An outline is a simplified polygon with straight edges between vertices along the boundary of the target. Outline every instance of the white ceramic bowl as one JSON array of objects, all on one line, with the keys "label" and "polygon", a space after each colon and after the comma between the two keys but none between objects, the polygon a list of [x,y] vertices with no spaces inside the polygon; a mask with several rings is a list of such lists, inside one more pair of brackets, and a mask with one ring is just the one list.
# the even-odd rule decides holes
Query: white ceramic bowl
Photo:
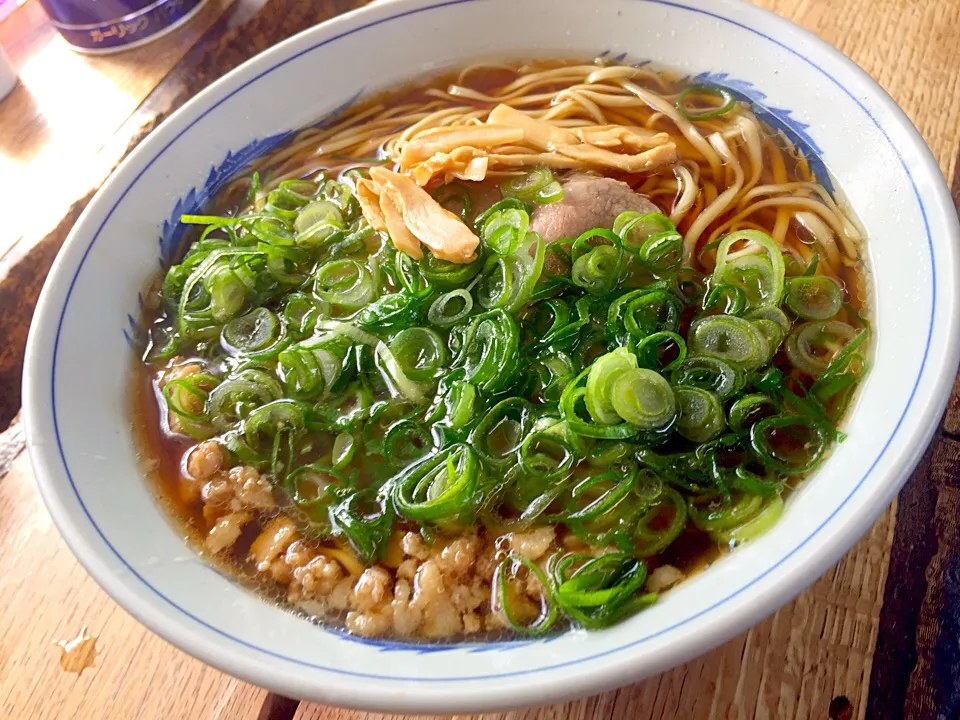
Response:
[{"label": "white ceramic bowl", "polygon": [[[958,362],[958,226],[940,171],[928,149],[905,115],[869,77],[837,51],[792,24],[737,0],[451,0],[402,0],[372,6],[305,32],[250,61],[196,97],[144,141],[98,193],[67,240],[44,288],[30,337],[24,383],[29,448],[44,498],[69,545],[97,581],[124,607],[162,637],[215,667],[288,695],[339,705],[407,712],[466,712],[554,701],[623,684],[678,664],[732,637],[791,599],[848,550],[892,499],[921,455],[942,412]],[[600,54],[652,61],[729,86],[752,98],[826,163],[868,231],[875,286],[876,360],[847,426],[849,438],[789,502],[785,516],[770,533],[672,591],[657,605],[609,631],[569,634],[547,640],[428,648],[347,638],[269,605],[210,568],[187,546],[155,502],[137,469],[128,416],[127,380],[132,358],[125,336],[137,330],[138,293],[173,243],[173,217],[197,209],[214,187],[293,130],[367,93],[441,67],[487,58]]]}]

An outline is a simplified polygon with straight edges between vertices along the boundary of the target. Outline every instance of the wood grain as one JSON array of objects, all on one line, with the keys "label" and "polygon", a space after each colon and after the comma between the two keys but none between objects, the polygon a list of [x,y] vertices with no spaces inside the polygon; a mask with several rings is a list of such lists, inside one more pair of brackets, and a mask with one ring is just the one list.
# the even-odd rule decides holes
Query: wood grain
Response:
[{"label": "wood grain", "polygon": [[[855,717],[865,718],[867,689],[886,574],[887,559],[893,535],[895,512],[891,507],[847,556],[797,599],[754,628],[701,658],[635,685],[585,699],[529,710],[472,716],[472,720],[552,720],[556,718],[612,720],[649,720],[743,718],[775,718],[779,720],[826,719],[832,699],[841,695],[849,699]],[[295,720],[399,720],[399,716],[357,712],[303,703]]]},{"label": "wood grain", "polygon": [[[268,693],[229,677],[181,653],[151,633],[118,607],[90,578],[63,543],[38,495],[26,454],[21,453],[6,473],[0,476],[0,598],[0,717],[13,720],[75,718],[203,718],[211,720],[257,720]],[[94,667],[78,676],[61,670],[55,641],[74,638],[85,625],[97,639],[98,657]],[[12,441],[10,430],[0,437],[0,447]]]},{"label": "wood grain", "polygon": [[195,18],[164,38],[119,55],[87,56],[75,54],[51,26],[38,2],[30,2],[18,9],[0,25],[0,39],[20,77],[20,84],[0,105],[0,197],[10,210],[0,228],[0,257],[22,236],[38,236],[51,230],[71,203],[102,182],[96,164],[91,162],[99,149],[175,64],[229,6],[233,0],[209,0]]},{"label": "wood grain", "polygon": [[880,719],[897,717],[903,712],[911,672],[917,660],[916,640],[918,615],[926,590],[925,569],[936,551],[937,539],[933,522],[938,492],[931,478],[931,460],[936,442],[927,451],[918,467],[898,498],[896,528],[888,568],[888,584],[884,594],[868,702],[868,717]]},{"label": "wood grain", "polygon": [[936,551],[926,568],[926,593],[917,621],[916,642],[918,658],[907,688],[904,715],[909,718],[960,718],[960,521],[960,442],[943,437],[935,445],[931,461],[931,481],[936,493],[936,505],[932,523],[936,541]]}]

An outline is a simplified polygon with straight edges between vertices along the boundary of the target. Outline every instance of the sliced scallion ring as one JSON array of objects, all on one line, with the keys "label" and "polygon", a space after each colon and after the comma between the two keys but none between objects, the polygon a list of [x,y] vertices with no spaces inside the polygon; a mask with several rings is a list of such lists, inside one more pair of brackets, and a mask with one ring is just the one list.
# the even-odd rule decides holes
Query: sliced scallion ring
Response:
[{"label": "sliced scallion ring", "polygon": [[770,345],[765,336],[751,321],[731,315],[712,315],[700,319],[692,323],[688,337],[689,349],[693,353],[715,357],[735,367],[749,370],[757,368],[767,363],[772,356]]},{"label": "sliced scallion ring", "polygon": [[710,356],[690,356],[672,371],[670,378],[672,384],[676,386],[680,385],[698,387],[715,393],[720,400],[725,400],[734,395],[743,388],[745,380],[744,375],[729,364],[718,358]]},{"label": "sliced scallion ring", "polygon": [[283,327],[275,314],[266,308],[259,307],[244,315],[233,319],[224,326],[221,335],[221,342],[225,350],[232,355],[237,355],[262,359],[276,354],[283,348]]},{"label": "sliced scallion ring", "polygon": [[[553,184],[559,189],[559,185],[555,180],[553,173],[549,167],[536,167],[528,172],[508,179],[501,184],[501,191],[504,196],[515,198],[528,202],[544,202],[540,196],[550,198],[554,193]],[[546,200],[547,203],[554,200]]]},{"label": "sliced scallion ring", "polygon": [[681,386],[675,388],[675,398],[679,413],[676,422],[677,431],[684,437],[693,442],[702,443],[714,438],[722,432],[726,425],[723,409],[716,395],[699,387]]},{"label": "sliced scallion ring", "polygon": [[775,413],[776,405],[767,395],[760,393],[753,393],[742,396],[731,405],[728,414],[728,425],[735,431],[739,432],[747,429],[758,421]]},{"label": "sliced scallion ring", "polygon": [[[516,632],[532,635],[540,635],[550,630],[557,618],[557,607],[553,595],[551,583],[546,577],[540,567],[524,556],[519,554],[511,553],[502,560],[495,569],[491,583],[491,610],[505,626]],[[540,604],[539,613],[531,619],[522,618],[517,615],[514,608],[514,596],[516,591],[511,592],[511,583],[516,581],[522,570],[526,570],[532,578],[536,579],[540,588]],[[523,585],[528,585],[525,579]]]},{"label": "sliced scallion ring", "polygon": [[[686,119],[692,121],[704,120],[725,115],[733,109],[736,103],[736,98],[728,90],[716,86],[701,84],[694,84],[686,87],[677,97],[676,106],[681,115]],[[716,101],[713,105],[699,108],[692,107],[690,101],[692,96],[706,96]]]},{"label": "sliced scallion ring", "polygon": [[636,356],[626,348],[620,348],[595,360],[590,367],[586,383],[586,408],[595,422],[605,425],[616,425],[624,420],[615,408],[613,399],[615,383],[621,375],[638,367]]},{"label": "sliced scallion ring", "polygon": [[770,470],[788,475],[800,475],[809,472],[819,463],[825,451],[827,439],[823,429],[817,424],[806,418],[796,415],[777,415],[757,422],[750,428],[750,441],[757,458]]},{"label": "sliced scallion ring", "polygon": [[644,430],[660,430],[671,424],[677,416],[676,403],[671,385],[658,373],[650,369],[633,368],[619,375],[613,382],[611,393],[611,402],[616,413],[624,420]]},{"label": "sliced scallion ring", "polygon": [[734,285],[744,293],[748,310],[765,305],[778,305],[784,289],[785,267],[782,252],[769,235],[755,230],[742,230],[724,236],[718,247],[716,265],[712,278],[712,283]]},{"label": "sliced scallion ring", "polygon": [[803,319],[812,320],[826,320],[833,317],[840,311],[842,304],[842,294],[840,288],[834,280],[825,276],[805,276],[792,278],[786,283],[786,291],[784,297],[784,303],[794,314]]},{"label": "sliced scallion ring", "polygon": [[857,331],[849,324],[839,321],[812,321],[795,327],[787,337],[785,347],[788,357],[795,367],[815,378],[819,377],[828,367],[832,359],[850,342],[857,336]]},{"label": "sliced scallion ring", "polygon": [[777,495],[768,499],[753,517],[740,524],[730,528],[710,532],[711,537],[720,545],[734,547],[754,539],[765,533],[777,523],[784,510],[784,503],[781,497]]},{"label": "sliced scallion ring", "polygon": [[376,298],[377,290],[369,269],[364,265],[353,259],[332,260],[319,268],[315,275],[314,286],[316,295],[333,305],[351,309],[360,309]]}]

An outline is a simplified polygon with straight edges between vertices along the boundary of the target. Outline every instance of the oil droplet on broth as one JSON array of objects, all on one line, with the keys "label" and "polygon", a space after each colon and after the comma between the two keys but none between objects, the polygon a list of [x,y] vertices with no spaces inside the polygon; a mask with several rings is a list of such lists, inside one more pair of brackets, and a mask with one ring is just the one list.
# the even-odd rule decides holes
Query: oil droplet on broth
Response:
[{"label": "oil droplet on broth", "polygon": [[69,640],[62,640],[54,643],[61,651],[60,663],[61,669],[67,672],[75,672],[79,677],[85,669],[92,668],[98,653],[96,647],[97,637],[89,634],[85,625],[76,638]]}]

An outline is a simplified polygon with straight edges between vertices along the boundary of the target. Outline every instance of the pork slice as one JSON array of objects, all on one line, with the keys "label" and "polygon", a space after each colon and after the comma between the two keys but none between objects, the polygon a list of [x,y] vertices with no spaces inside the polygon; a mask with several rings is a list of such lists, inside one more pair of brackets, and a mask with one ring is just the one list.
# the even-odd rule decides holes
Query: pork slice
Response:
[{"label": "pork slice", "polygon": [[626,211],[636,211],[644,214],[660,212],[659,208],[646,197],[635,192],[626,183],[610,178],[587,174],[574,174],[562,183],[564,197],[557,202],[536,207],[532,213],[530,229],[540,234],[547,243],[562,239],[574,239],[586,231],[597,227],[611,229],[617,216]]}]

